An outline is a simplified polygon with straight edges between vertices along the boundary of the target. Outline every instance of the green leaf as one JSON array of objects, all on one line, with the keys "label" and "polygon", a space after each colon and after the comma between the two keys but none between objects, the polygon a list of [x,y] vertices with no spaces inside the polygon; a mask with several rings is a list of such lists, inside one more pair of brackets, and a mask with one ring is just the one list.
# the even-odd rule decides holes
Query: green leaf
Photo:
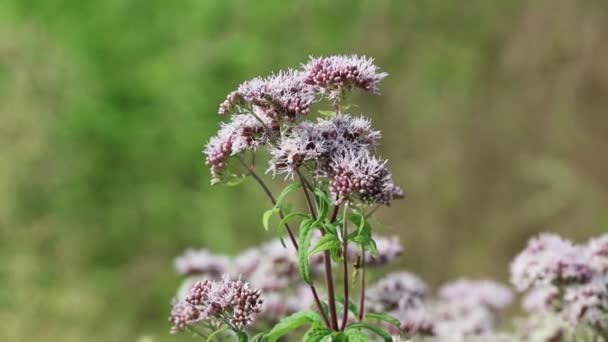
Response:
[{"label": "green leaf", "polygon": [[281,209],[278,207],[274,207],[270,209],[265,211],[263,215],[263,225],[265,230],[268,231],[269,227],[269,222],[271,217],[279,213]]},{"label": "green leaf", "polygon": [[261,342],[265,340],[266,338],[265,333],[261,332],[252,337],[252,342]]},{"label": "green leaf", "polygon": [[345,332],[349,332],[355,330],[355,331],[359,331],[362,329],[368,330],[383,338],[385,342],[392,342],[392,338],[390,334],[388,332],[381,328],[367,323],[358,322],[350,325],[346,328]]},{"label": "green leaf", "polygon": [[[348,307],[349,311],[353,313],[354,315],[358,315],[358,306],[350,299],[349,298]],[[344,297],[341,295],[336,295],[336,297],[337,301],[343,305],[344,301]]]},{"label": "green leaf", "polygon": [[271,330],[265,337],[268,342],[276,342],[279,338],[283,336],[289,332],[303,325],[310,323],[314,323],[323,324],[322,319],[319,314],[315,312],[310,310],[303,311],[297,312],[280,320]]},{"label": "green leaf", "polygon": [[333,331],[324,327],[320,325],[315,325],[309,329],[305,334],[302,339],[303,342],[320,342],[324,340],[329,336],[331,335]]},{"label": "green leaf", "polygon": [[308,254],[309,256],[322,251],[329,250],[335,248],[339,248],[340,246],[340,242],[336,236],[332,234],[328,233],[321,237],[321,238]]},{"label": "green leaf", "polygon": [[229,329],[226,327],[223,328],[218,330],[216,330],[209,335],[206,341],[209,342],[215,341],[214,340],[214,338],[217,337],[222,333]]},{"label": "green leaf", "polygon": [[330,201],[327,195],[322,189],[318,188],[317,187],[314,191],[314,192],[317,197],[318,207],[318,216],[321,221],[325,220],[328,214],[330,205]]},{"label": "green leaf", "polygon": [[310,218],[310,215],[302,212],[293,212],[288,214],[279,222],[278,226],[280,228],[279,229],[291,220],[296,217],[309,218]]},{"label": "green leaf", "polygon": [[323,110],[319,110],[318,112],[320,115],[332,117],[336,115],[336,112],[334,111]]},{"label": "green leaf", "polygon": [[362,213],[362,212],[357,211],[352,213],[349,216],[349,220],[358,227],[357,231],[350,234],[352,234],[358,236],[365,234],[369,235],[371,238],[371,227],[367,221]]},{"label": "green leaf", "polygon": [[369,342],[369,338],[358,330],[347,330],[343,333],[347,336],[348,342]]},{"label": "green leaf", "polygon": [[316,221],[313,222],[311,219],[307,219],[302,222],[299,231],[299,240],[298,261],[300,274],[302,278],[307,284],[311,284],[311,278],[308,260],[308,251],[310,246],[310,242],[312,235],[314,227],[313,225]]},{"label": "green leaf", "polygon": [[301,187],[301,183],[292,183],[285,187],[281,193],[279,195],[276,202],[275,207],[280,207],[283,201],[288,194],[292,191]]},{"label": "green leaf", "polygon": [[398,329],[400,326],[400,322],[398,319],[391,315],[384,313],[376,313],[370,312],[365,315],[365,319],[375,319],[383,321],[391,324],[397,327]]},{"label": "green leaf", "polygon": [[248,336],[245,332],[241,331],[237,332],[236,331],[237,338],[237,342],[248,342]]}]

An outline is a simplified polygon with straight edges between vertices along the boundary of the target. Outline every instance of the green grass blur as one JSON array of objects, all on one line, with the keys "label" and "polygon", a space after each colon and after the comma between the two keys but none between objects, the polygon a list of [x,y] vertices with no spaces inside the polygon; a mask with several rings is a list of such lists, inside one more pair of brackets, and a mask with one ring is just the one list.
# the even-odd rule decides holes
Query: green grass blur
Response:
[{"label": "green grass blur", "polygon": [[407,198],[379,212],[379,231],[399,234],[407,249],[400,266],[418,272],[433,285],[458,275],[489,276],[506,281],[508,261],[532,234],[550,229],[578,241],[608,230],[608,2],[601,0],[476,0],[456,2],[436,0],[376,1],[115,0],[93,1],[59,0],[0,0],[0,341],[189,341],[189,336],[169,336],[167,318],[170,299],[179,281],[172,268],[172,258],[188,246],[206,246],[218,252],[232,253],[271,237],[259,225],[267,201],[252,182],[233,188],[211,187],[200,150],[218,126],[217,106],[240,81],[304,62],[310,54],[358,53],[373,56],[390,77],[382,85],[382,96],[355,96],[361,112],[370,114],[384,136],[381,149],[398,181],[407,191]]}]

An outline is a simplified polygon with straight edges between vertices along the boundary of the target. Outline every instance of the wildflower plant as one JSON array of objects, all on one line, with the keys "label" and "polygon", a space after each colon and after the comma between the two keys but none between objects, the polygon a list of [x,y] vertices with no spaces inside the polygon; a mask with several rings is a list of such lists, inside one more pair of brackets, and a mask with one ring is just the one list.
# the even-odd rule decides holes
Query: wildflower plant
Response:
[{"label": "wildflower plant", "polygon": [[[262,214],[261,226],[268,231],[276,224],[278,237],[260,246],[247,249],[236,256],[216,255],[206,249],[189,249],[175,260],[176,272],[187,277],[175,298],[169,319],[172,324],[171,332],[188,331],[209,341],[231,334],[241,341],[249,341],[251,332],[256,332],[251,341],[285,341],[296,329],[304,342],[321,341],[359,342],[380,340],[389,341],[414,338],[426,341],[608,341],[608,235],[601,236],[579,246],[554,234],[543,234],[530,240],[524,250],[511,262],[511,281],[516,290],[524,294],[522,304],[528,315],[517,322],[518,330],[511,333],[496,331],[503,311],[515,297],[509,287],[490,280],[462,278],[444,285],[433,295],[426,284],[413,273],[402,271],[390,273],[366,290],[366,269],[383,265],[403,254],[403,248],[397,237],[379,237],[372,229],[370,218],[377,208],[403,197],[403,191],[394,183],[386,161],[375,153],[382,135],[365,116],[345,113],[353,106],[347,102],[352,91],[377,93],[381,81],[387,76],[368,57],[354,56],[313,57],[298,70],[291,69],[244,82],[228,95],[217,111],[227,119],[204,148],[205,160],[210,169],[212,184],[236,185],[248,178],[253,179],[268,197],[271,207]],[[287,183],[277,197],[264,179],[264,174]],[[268,165],[258,169],[256,154],[267,152]],[[289,203],[295,193],[301,194],[302,202]],[[316,116],[312,108],[328,106]]]},{"label": "wildflower plant", "polygon": [[[273,341],[304,324],[310,325],[303,340],[318,341],[325,337],[343,341],[363,341],[369,339],[366,330],[390,341],[390,334],[377,324],[378,319],[394,320],[376,313],[372,319],[365,315],[365,262],[381,264],[402,253],[397,240],[382,240],[388,251],[379,255],[368,218],[378,205],[388,205],[395,199],[403,197],[403,192],[393,181],[385,160],[376,155],[375,150],[381,136],[379,131],[373,129],[368,117],[346,113],[348,95],[356,90],[377,94],[380,82],[388,75],[380,71],[371,58],[356,56],[317,57],[313,57],[298,70],[291,69],[244,82],[228,95],[219,108],[219,113],[229,118],[204,148],[207,165],[211,168],[212,184],[225,183],[232,184],[240,182],[243,171],[259,184],[270,200],[272,207],[263,214],[262,225],[268,231],[274,216],[278,217],[278,228],[288,236],[289,247],[280,233],[281,247],[290,252],[292,257],[282,257],[282,275],[261,286],[272,291],[291,283],[294,269],[309,289],[315,309],[297,312],[280,320],[269,332],[258,335],[256,339]],[[270,191],[256,165],[254,154],[263,149],[269,154],[269,164],[265,171],[272,177],[290,182],[277,197]],[[200,320],[209,310],[195,318],[190,307],[175,307],[177,327],[184,321]],[[296,191],[302,193],[307,211],[293,211],[287,201],[288,194]],[[353,266],[359,277],[358,289],[359,304],[355,306],[351,291]],[[330,110],[320,111],[321,117],[311,118],[311,105],[327,102]],[[198,267],[216,273],[223,260],[216,258]],[[315,272],[323,274],[325,298],[317,290]],[[248,317],[239,325],[225,321],[225,325],[239,333],[250,321]],[[180,259],[180,273],[197,268]],[[342,272],[341,277],[334,277],[334,269],[340,267]],[[195,305],[191,296],[186,298],[186,304]],[[199,283],[199,291],[208,288]],[[342,289],[339,297],[336,289],[339,285]],[[271,258],[271,253],[258,257]],[[210,287],[221,287],[222,282]]]}]

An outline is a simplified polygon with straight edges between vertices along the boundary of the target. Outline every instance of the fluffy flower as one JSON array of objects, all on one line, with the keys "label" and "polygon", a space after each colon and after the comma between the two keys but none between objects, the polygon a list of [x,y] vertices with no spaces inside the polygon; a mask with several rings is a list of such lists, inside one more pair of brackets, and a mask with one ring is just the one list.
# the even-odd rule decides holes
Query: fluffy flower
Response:
[{"label": "fluffy flower", "polygon": [[174,264],[176,270],[178,274],[187,275],[204,275],[213,278],[217,278],[228,271],[231,262],[229,257],[221,255],[216,255],[210,252],[206,249],[187,249],[186,251],[175,259]]},{"label": "fluffy flower", "polygon": [[558,300],[560,296],[560,292],[558,288],[554,286],[550,285],[548,286],[538,287],[531,290],[527,293],[523,299],[523,308],[529,312],[538,313],[552,311],[556,309],[556,300]]},{"label": "fluffy flower", "polygon": [[462,302],[440,302],[435,309],[435,318],[434,331],[440,341],[448,340],[449,341],[467,341],[469,336],[477,336],[492,332],[495,328],[497,323],[497,317],[495,312],[486,306],[481,306],[471,307]]},{"label": "fluffy flower", "polygon": [[517,325],[518,334],[521,341],[540,342],[548,342],[563,341],[566,337],[572,334],[571,326],[558,315],[545,313],[543,314],[533,315],[524,320],[520,320]]},{"label": "fluffy flower", "polygon": [[319,169],[326,169],[331,158],[345,150],[356,150],[365,149],[376,144],[380,137],[380,132],[372,129],[370,121],[363,117],[355,117],[344,114],[338,114],[330,118],[319,118],[316,123],[304,122],[295,127],[280,140],[277,146],[271,148],[270,170],[273,174],[286,173],[291,176],[305,161],[314,161]]},{"label": "fluffy flower", "polygon": [[513,293],[505,286],[499,283],[489,280],[471,280],[463,278],[447,284],[441,287],[439,291],[439,298],[444,301],[451,302],[459,302],[466,306],[484,306],[494,310],[499,310],[509,305],[513,299]]},{"label": "fluffy flower", "polygon": [[608,284],[598,280],[581,285],[576,285],[567,287],[564,294],[565,310],[566,317],[571,323],[576,324],[582,322],[586,322],[592,325],[602,324],[606,329],[608,326],[608,319],[606,315],[608,312]]},{"label": "fluffy flower", "polygon": [[264,116],[256,118],[254,115],[249,114],[233,115],[229,123],[222,123],[221,127],[217,135],[210,139],[203,152],[206,156],[206,164],[210,166],[212,177],[211,183],[214,184],[220,181],[221,176],[221,172],[227,165],[228,158],[249,149],[254,149],[267,142],[269,137],[267,130],[273,131],[277,129],[276,121]]},{"label": "fluffy flower", "polygon": [[428,291],[427,285],[418,277],[412,273],[403,271],[391,273],[378,281],[373,287],[369,288],[366,294],[370,311],[377,312],[385,312],[397,310],[405,310],[411,307],[418,306],[427,295]]},{"label": "fluffy flower", "polygon": [[172,307],[169,318],[169,320],[172,324],[170,331],[170,333],[174,334],[186,328],[186,326],[194,323],[200,320],[201,316],[201,312],[191,305],[187,303],[183,302],[175,302]]},{"label": "fluffy flower", "polygon": [[338,156],[334,156],[330,163],[329,182],[329,189],[333,196],[338,199],[337,202],[345,201],[349,201],[357,199],[366,204],[371,204],[376,203],[388,205],[394,198],[403,198],[403,191],[392,181],[392,176],[386,167],[386,161],[378,159],[365,150],[348,150]]},{"label": "fluffy flower", "polygon": [[306,114],[309,110],[310,106],[314,100],[314,93],[311,86],[303,82],[302,72],[289,70],[285,72],[282,71],[267,78],[256,78],[241,84],[236,91],[231,92],[220,106],[219,111],[220,114],[242,110],[246,112],[255,107],[259,108],[265,115],[275,119],[284,118],[290,121],[296,120],[298,116]]},{"label": "fluffy flower", "polygon": [[240,330],[245,326],[253,323],[256,315],[261,311],[263,300],[261,297],[261,290],[250,288],[248,283],[244,283],[239,280],[233,281],[226,277],[218,281],[212,281],[206,280],[195,283],[192,287],[185,301],[199,311],[203,317],[220,321]]},{"label": "fluffy flower", "polygon": [[592,239],[586,244],[585,249],[590,267],[596,272],[605,276],[608,276],[608,233],[601,236],[593,239]]},{"label": "fluffy flower", "polygon": [[281,243],[279,239],[275,239],[262,245],[256,250],[247,250],[236,258],[237,269],[245,273],[252,285],[265,291],[276,291],[284,289],[298,281],[299,277],[297,257],[293,250],[285,248]]},{"label": "fluffy flower", "polygon": [[[397,236],[388,237],[376,236],[374,238],[378,252],[378,254],[374,255],[370,252],[366,250],[365,253],[365,262],[366,266],[381,266],[386,264],[401,256],[404,250],[403,246]],[[352,262],[355,262],[360,256],[360,250],[358,246],[354,244],[348,244],[348,255]]]},{"label": "fluffy flower", "polygon": [[544,233],[529,241],[527,246],[514,260],[511,265],[511,280],[518,290],[522,291],[534,286],[542,286],[549,285],[555,282],[585,282],[591,277],[592,271],[586,263],[584,250],[574,245],[569,241],[563,239],[557,235]]},{"label": "fluffy flower", "polygon": [[425,335],[432,335],[434,330],[434,322],[432,314],[422,305],[412,307],[405,310],[398,310],[393,312],[394,316],[400,320],[400,329],[406,332],[410,335],[418,334]]},{"label": "fluffy flower", "polygon": [[335,101],[339,101],[344,92],[357,88],[369,92],[377,92],[380,81],[385,78],[388,74],[377,70],[380,69],[373,63],[373,59],[362,56],[353,55],[349,56],[339,56],[321,57],[317,58],[311,57],[307,64],[303,64],[304,74],[304,82],[308,84],[317,86],[322,92],[327,94],[329,98]]}]

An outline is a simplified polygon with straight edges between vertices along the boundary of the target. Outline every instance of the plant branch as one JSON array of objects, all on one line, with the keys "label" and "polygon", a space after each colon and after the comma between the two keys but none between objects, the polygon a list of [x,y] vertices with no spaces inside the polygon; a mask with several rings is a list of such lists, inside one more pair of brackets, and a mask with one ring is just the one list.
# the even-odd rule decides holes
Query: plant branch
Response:
[{"label": "plant branch", "polygon": [[362,244],[361,246],[360,267],[361,271],[360,280],[360,291],[359,308],[358,317],[359,321],[363,321],[365,306],[364,308],[365,302],[365,248]]},{"label": "plant branch", "polygon": [[[276,205],[276,200],[272,193],[268,187],[265,183],[257,174],[254,169],[245,163],[240,156],[237,156],[242,165],[246,168],[249,173],[258,183],[262,188],[270,200],[273,205]],[[298,250],[298,244],[294,234],[288,223],[285,223],[284,226],[296,251]],[[284,214],[281,208],[279,213],[280,219],[284,219]]]},{"label": "plant branch", "polygon": [[[249,166],[244,162],[240,156],[237,156],[239,160],[248,171],[250,175],[254,178],[263,189],[273,205],[276,205],[276,200],[272,193],[268,187],[265,183],[257,174],[253,168]],[[309,286],[313,295],[316,305],[325,323],[328,328],[331,326],[326,314],[321,304],[318,294],[314,285],[310,284]],[[297,253],[299,247],[296,238],[288,223],[285,223],[284,226]],[[284,215],[282,209],[279,212],[280,219],[284,219]]]},{"label": "plant branch", "polygon": [[316,212],[314,208],[314,204],[311,199],[309,193],[307,184],[305,179],[299,169],[296,169],[296,172],[300,181],[302,185],[302,187],[306,200],[307,205],[314,220],[318,219],[316,218]]},{"label": "plant branch", "polygon": [[341,326],[339,331],[344,331],[346,324],[348,316],[349,298],[349,291],[348,268],[348,259],[347,261],[348,253],[348,222],[347,218],[348,208],[348,203],[346,203],[343,210],[343,219],[342,236],[343,278],[343,289],[344,295],[343,314]]},{"label": "plant branch", "polygon": [[[331,257],[329,251],[325,251],[324,254],[325,279],[328,295],[328,304],[330,313],[331,321],[331,329],[338,331],[337,313],[336,311],[335,296],[333,282],[333,278],[331,262]],[[296,171],[300,181],[302,184],[302,188],[305,195],[306,201],[313,219],[316,220],[317,216],[311,199],[304,181],[304,178],[298,168]],[[324,236],[325,230],[321,227],[321,231]]]}]

